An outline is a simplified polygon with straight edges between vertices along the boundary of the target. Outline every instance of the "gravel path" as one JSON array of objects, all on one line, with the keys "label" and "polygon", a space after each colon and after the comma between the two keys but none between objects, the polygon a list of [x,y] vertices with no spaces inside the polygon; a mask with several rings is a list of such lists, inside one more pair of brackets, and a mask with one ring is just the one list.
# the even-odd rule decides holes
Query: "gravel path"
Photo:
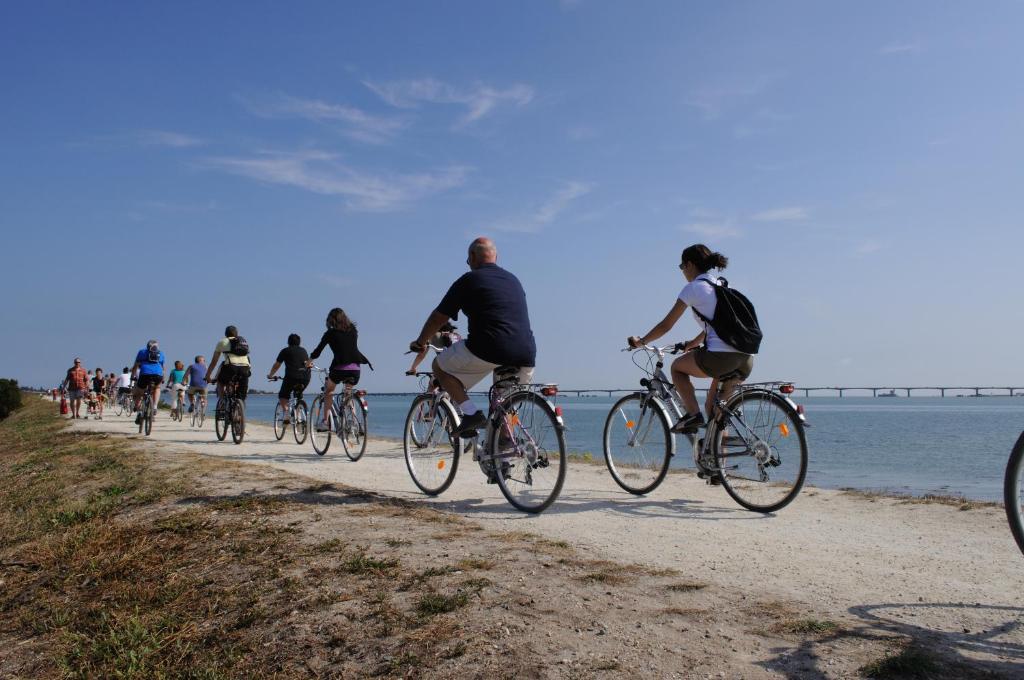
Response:
[{"label": "gravel path", "polygon": [[[1010,535],[1000,506],[961,511],[953,506],[907,502],[886,498],[873,499],[808,487],[794,503],[775,516],[763,516],[740,509],[720,488],[710,487],[687,473],[673,474],[649,497],[634,497],[619,490],[603,465],[572,462],[560,500],[541,516],[528,516],[511,509],[496,486],[486,484],[475,464],[465,460],[452,487],[438,499],[426,498],[415,489],[407,472],[400,443],[372,440],[362,461],[349,462],[336,441],[325,457],[317,457],[308,442],[300,448],[293,440],[275,441],[270,426],[249,424],[243,445],[216,442],[211,421],[199,432],[159,414],[149,444],[272,467],[311,478],[353,486],[419,502],[471,518],[493,529],[529,531],[589,549],[609,559],[675,568],[756,599],[776,598],[800,603],[822,615],[884,632],[924,637],[972,659],[1024,664],[1024,561]],[[75,427],[139,437],[130,419],[108,416],[105,421],[80,420]]]}]

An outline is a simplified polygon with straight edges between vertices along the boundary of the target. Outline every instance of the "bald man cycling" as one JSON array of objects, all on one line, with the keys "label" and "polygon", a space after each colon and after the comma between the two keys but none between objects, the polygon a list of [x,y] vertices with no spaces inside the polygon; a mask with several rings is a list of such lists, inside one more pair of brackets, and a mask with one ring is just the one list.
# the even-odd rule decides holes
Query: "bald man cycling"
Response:
[{"label": "bald man cycling", "polygon": [[471,270],[454,282],[440,303],[427,319],[417,339],[410,343],[410,350],[420,352],[429,340],[448,320],[457,320],[460,309],[468,319],[468,336],[435,357],[433,364],[434,374],[439,383],[459,406],[464,416],[457,433],[468,437],[487,424],[486,416],[468,396],[467,391],[501,366],[519,366],[519,381],[525,384],[531,382],[535,365],[536,347],[529,319],[525,293],[517,277],[497,265],[497,248],[489,238],[479,237],[470,244],[466,262]]}]

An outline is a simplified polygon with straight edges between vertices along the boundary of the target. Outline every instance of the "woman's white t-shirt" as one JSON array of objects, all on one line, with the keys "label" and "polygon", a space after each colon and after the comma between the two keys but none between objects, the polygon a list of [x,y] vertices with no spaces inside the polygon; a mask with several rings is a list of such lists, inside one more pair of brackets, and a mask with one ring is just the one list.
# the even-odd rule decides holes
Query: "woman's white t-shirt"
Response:
[{"label": "woman's white t-shirt", "polygon": [[[709,273],[705,273],[688,283],[679,294],[678,299],[694,309],[708,319],[713,319],[717,303],[717,299],[714,285],[720,282],[719,278]],[[705,341],[709,351],[716,352],[740,352],[721,339],[710,325],[706,323],[695,313],[695,317],[706,333]]]}]

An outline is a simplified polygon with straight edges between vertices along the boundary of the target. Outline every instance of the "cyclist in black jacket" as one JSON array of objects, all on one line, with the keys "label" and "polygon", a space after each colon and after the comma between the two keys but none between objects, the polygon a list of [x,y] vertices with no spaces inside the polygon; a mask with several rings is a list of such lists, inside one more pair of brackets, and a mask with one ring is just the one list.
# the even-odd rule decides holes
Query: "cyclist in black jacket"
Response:
[{"label": "cyclist in black jacket", "polygon": [[[318,359],[325,346],[330,346],[333,356],[325,387],[324,404],[330,405],[336,385],[344,384],[347,392],[360,380],[360,365],[365,364],[373,368],[371,363],[358,349],[358,332],[355,324],[350,320],[342,309],[335,307],[328,313],[326,320],[327,329],[316,348],[310,355],[311,360]],[[318,431],[325,431],[329,428],[325,419],[329,410],[326,406],[323,410],[323,417],[316,425]]]}]

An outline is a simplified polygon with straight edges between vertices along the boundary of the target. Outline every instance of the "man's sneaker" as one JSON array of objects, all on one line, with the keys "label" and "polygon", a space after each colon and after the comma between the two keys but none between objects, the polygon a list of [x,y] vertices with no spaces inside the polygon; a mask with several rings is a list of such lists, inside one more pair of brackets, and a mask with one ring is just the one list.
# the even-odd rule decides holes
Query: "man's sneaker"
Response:
[{"label": "man's sneaker", "polygon": [[720,472],[712,472],[698,471],[698,477],[706,480],[709,485],[717,486],[722,484],[722,480]]},{"label": "man's sneaker", "polygon": [[316,432],[326,432],[331,431],[327,423],[321,420],[318,420],[316,426]]},{"label": "man's sneaker", "polygon": [[671,428],[672,433],[694,433],[701,427],[705,425],[705,420],[701,411],[693,414],[685,415]]},{"label": "man's sneaker", "polygon": [[478,411],[472,415],[467,416],[462,420],[459,426],[453,433],[462,437],[472,437],[477,435],[477,430],[486,426],[487,422],[487,418],[482,411]]}]

